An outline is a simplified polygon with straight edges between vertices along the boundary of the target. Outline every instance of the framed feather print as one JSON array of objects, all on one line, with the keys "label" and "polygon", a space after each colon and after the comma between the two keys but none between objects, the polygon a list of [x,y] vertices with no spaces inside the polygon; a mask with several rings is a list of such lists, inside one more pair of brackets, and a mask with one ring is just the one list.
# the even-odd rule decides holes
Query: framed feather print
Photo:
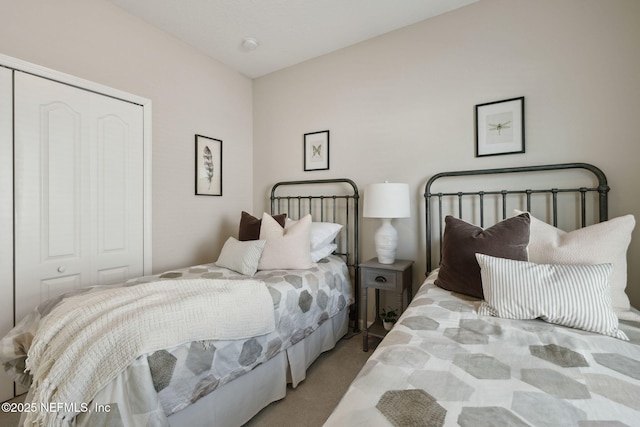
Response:
[{"label": "framed feather print", "polygon": [[329,130],[309,133],[304,134],[304,171],[323,170],[329,170]]},{"label": "framed feather print", "polygon": [[212,138],[200,135],[195,135],[195,195],[222,196],[222,140]]}]

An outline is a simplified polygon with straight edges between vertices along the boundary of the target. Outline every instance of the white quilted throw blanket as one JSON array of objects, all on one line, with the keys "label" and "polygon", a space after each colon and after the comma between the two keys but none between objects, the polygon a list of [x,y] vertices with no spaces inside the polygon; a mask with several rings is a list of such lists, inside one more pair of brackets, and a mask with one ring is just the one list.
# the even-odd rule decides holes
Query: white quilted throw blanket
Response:
[{"label": "white quilted throw blanket", "polygon": [[[254,280],[222,280],[195,279],[191,280],[169,280],[78,295],[65,300],[43,319],[29,351],[26,366],[33,376],[33,403],[37,405],[63,402],[76,403],[78,407],[91,401],[95,394],[139,356],[157,350],[174,347],[185,342],[216,339],[225,340],[242,339],[269,333],[275,329],[273,302],[265,283]],[[76,415],[71,412],[45,412],[28,413],[25,425],[60,426]]]}]

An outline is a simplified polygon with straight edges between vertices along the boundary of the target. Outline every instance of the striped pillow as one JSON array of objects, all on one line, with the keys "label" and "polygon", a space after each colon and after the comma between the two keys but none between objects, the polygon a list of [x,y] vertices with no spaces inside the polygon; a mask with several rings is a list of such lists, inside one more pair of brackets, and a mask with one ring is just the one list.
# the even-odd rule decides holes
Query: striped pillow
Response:
[{"label": "striped pillow", "polygon": [[578,265],[552,264],[540,264],[494,257],[477,253],[476,257],[481,268],[482,287],[485,299],[478,310],[478,314],[514,319],[533,319],[540,318],[547,322],[610,336],[624,340],[629,340],[623,331],[618,330],[618,319],[612,308],[608,280],[612,268],[612,264]]}]

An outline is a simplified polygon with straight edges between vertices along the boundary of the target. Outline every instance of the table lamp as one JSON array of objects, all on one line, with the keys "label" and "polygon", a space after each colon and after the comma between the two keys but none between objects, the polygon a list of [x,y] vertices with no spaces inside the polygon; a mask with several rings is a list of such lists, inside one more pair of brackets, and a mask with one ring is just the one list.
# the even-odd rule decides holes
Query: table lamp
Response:
[{"label": "table lamp", "polygon": [[382,224],[379,229],[375,232],[374,239],[379,264],[394,264],[398,239],[398,235],[396,230],[391,223],[392,218],[403,218],[410,217],[410,208],[409,185],[405,183],[392,183],[386,182],[382,183],[370,184],[366,187],[364,195],[364,201],[363,216],[371,218],[382,218]]}]

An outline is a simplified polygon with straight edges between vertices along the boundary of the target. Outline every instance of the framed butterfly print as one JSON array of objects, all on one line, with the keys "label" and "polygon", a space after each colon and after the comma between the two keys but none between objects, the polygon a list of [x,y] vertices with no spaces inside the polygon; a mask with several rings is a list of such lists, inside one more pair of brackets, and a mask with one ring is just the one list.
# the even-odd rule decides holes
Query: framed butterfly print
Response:
[{"label": "framed butterfly print", "polygon": [[329,130],[321,131],[304,134],[304,171],[325,170],[329,170]]},{"label": "framed butterfly print", "polygon": [[200,135],[195,135],[195,195],[222,196],[222,141],[220,140]]}]

